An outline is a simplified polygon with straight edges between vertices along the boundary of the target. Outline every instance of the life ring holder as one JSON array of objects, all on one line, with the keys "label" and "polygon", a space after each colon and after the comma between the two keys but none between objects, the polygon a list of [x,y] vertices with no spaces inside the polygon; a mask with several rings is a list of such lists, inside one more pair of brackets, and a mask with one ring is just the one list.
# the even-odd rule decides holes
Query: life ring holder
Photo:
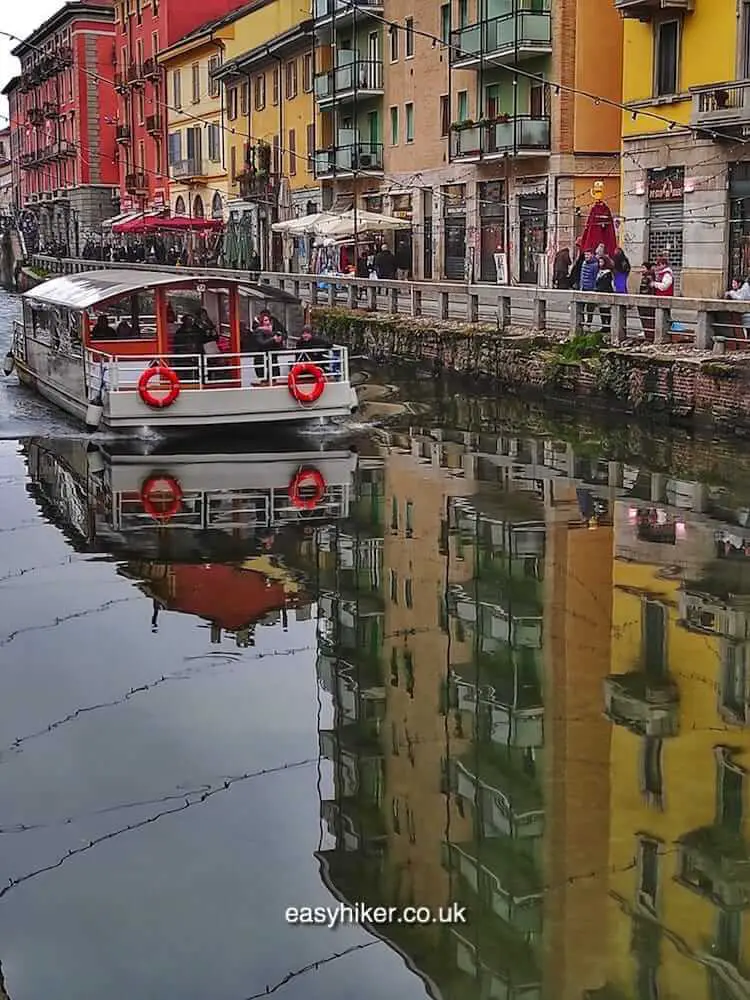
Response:
[{"label": "life ring holder", "polygon": [[[299,469],[291,481],[289,487],[289,498],[293,506],[299,511],[311,511],[316,509],[326,494],[328,487],[325,479],[318,469],[313,467],[304,467]],[[314,486],[314,494],[308,497],[302,496],[302,490]]]},{"label": "life ring holder", "polygon": [[[317,365],[310,362],[297,362],[291,369],[288,375],[288,387],[291,394],[296,401],[304,405],[312,404],[320,398],[326,388],[326,377],[322,369]],[[305,376],[312,377],[313,381],[307,390],[300,383],[300,379]]]},{"label": "life ring holder", "polygon": [[[145,479],[141,487],[140,497],[144,511],[154,520],[165,522],[169,521],[181,511],[183,500],[183,491],[178,481],[169,474],[162,472],[154,472]],[[165,507],[153,497],[157,493],[166,494],[170,497]]]},{"label": "life ring holder", "polygon": [[[139,394],[144,403],[152,409],[161,409],[172,405],[180,394],[181,388],[179,377],[173,369],[162,363],[157,363],[145,369],[139,377],[137,385]],[[150,384],[155,377],[168,382],[170,387],[166,396],[160,398],[154,395],[150,388]]]}]

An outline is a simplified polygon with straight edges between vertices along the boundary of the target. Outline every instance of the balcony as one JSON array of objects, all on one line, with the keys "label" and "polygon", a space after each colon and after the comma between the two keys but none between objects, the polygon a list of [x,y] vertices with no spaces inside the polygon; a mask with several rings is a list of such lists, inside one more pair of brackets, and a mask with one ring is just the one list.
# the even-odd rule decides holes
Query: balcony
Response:
[{"label": "balcony", "polygon": [[48,101],[44,103],[42,111],[45,118],[52,119],[59,117],[59,105],[55,102]]},{"label": "balcony", "polygon": [[141,64],[134,62],[129,65],[127,71],[127,81],[130,86],[138,86],[143,84],[144,80],[143,68]]},{"label": "balcony", "polygon": [[144,60],[142,71],[143,78],[147,80],[154,80],[160,78],[160,68],[158,63],[155,58],[150,57]]},{"label": "balcony", "polygon": [[668,678],[660,680],[648,678],[644,672],[611,675],[604,680],[605,715],[615,724],[623,727],[640,736],[666,738],[679,735],[679,692],[675,683]]},{"label": "balcony", "polygon": [[369,14],[382,14],[384,10],[384,0],[355,0],[355,2],[347,2],[347,0],[314,0],[313,15],[316,24],[331,20],[335,17],[338,24],[354,18],[355,6],[358,17],[365,17]]},{"label": "balcony", "polygon": [[61,46],[56,54],[60,67],[65,68],[73,65],[73,49],[69,46]]},{"label": "balcony", "polygon": [[750,80],[716,83],[706,87],[692,88],[691,92],[693,100],[691,116],[691,126],[710,132],[714,129],[720,129],[723,134],[720,138],[727,140],[736,139],[744,139],[750,127]]},{"label": "balcony", "polygon": [[491,60],[493,65],[505,60],[516,62],[551,53],[551,14],[547,12],[534,12],[520,11],[515,14],[509,14],[476,23],[451,33],[450,61],[454,68],[470,68],[480,66],[484,60]]},{"label": "balcony", "polygon": [[695,0],[614,0],[615,9],[624,17],[647,21],[662,12],[686,13],[694,11],[695,5]]},{"label": "balcony", "polygon": [[383,172],[384,166],[383,144],[379,143],[356,143],[354,144],[344,144],[315,152],[314,171],[316,178],[324,178],[352,174],[356,172],[376,173]]},{"label": "balcony", "polygon": [[74,143],[64,139],[59,142],[59,152],[61,156],[76,156],[76,147]]},{"label": "balcony", "polygon": [[548,154],[550,150],[550,117],[533,117],[529,115],[504,116],[493,121],[474,123],[461,123],[452,127],[450,135],[450,160],[475,160],[498,159],[508,155],[517,156],[536,156]]},{"label": "balcony", "polygon": [[44,122],[44,116],[42,108],[37,107],[33,107],[27,110],[27,120],[30,125],[35,126],[41,126]]},{"label": "balcony", "polygon": [[159,136],[162,132],[162,117],[158,114],[153,114],[146,117],[146,131],[153,136]]},{"label": "balcony", "polygon": [[21,169],[31,169],[35,165],[37,158],[37,154],[34,152],[26,152],[21,154],[20,161]]},{"label": "balcony", "polygon": [[123,71],[119,70],[114,72],[114,87],[117,93],[123,93],[127,90],[128,86],[127,74]]},{"label": "balcony", "polygon": [[136,171],[126,175],[125,182],[126,191],[130,194],[144,194],[148,192],[148,180],[145,171]]},{"label": "balcony", "polygon": [[680,853],[680,864],[678,880],[719,905],[733,909],[745,909],[750,907],[750,852],[742,835],[719,825],[693,829],[679,839]]},{"label": "balcony", "polygon": [[202,159],[194,157],[174,162],[171,166],[170,170],[171,178],[175,180],[188,182],[195,181],[202,181],[206,179],[210,172],[210,167],[208,163]]},{"label": "balcony", "polygon": [[130,125],[125,124],[117,124],[115,131],[115,138],[117,143],[126,143],[130,141],[131,135]]},{"label": "balcony", "polygon": [[314,91],[316,99],[320,105],[332,104],[337,101],[349,101],[355,98],[364,99],[383,96],[384,90],[383,62],[379,60],[358,60],[347,65],[339,66],[332,70],[314,77]]}]

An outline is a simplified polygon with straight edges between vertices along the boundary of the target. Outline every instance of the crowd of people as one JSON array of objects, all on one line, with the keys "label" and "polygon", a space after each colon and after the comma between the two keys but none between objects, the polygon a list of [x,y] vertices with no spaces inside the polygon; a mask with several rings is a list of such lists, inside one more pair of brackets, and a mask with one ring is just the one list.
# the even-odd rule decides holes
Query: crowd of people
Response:
[{"label": "crowd of people", "polygon": [[[117,263],[147,263],[174,266],[216,267],[218,263],[218,249],[200,241],[194,248],[169,242],[161,236],[149,237],[145,239],[129,238],[127,242],[116,237],[104,239],[91,236],[85,240],[81,255],[83,259]],[[55,253],[55,257],[68,255]]]},{"label": "crowd of people", "polygon": [[[574,261],[568,249],[563,249],[556,255],[553,267],[553,287],[561,289],[612,294],[628,294],[628,285],[631,274],[631,264],[622,247],[617,247],[612,255],[607,254],[603,243],[592,249],[582,250],[577,243],[577,255]],[[667,254],[660,254],[653,262],[647,261],[642,264],[638,294],[667,297],[674,296],[674,276]],[[591,329],[597,310],[599,313],[602,333],[608,334],[611,326],[611,307],[587,302],[584,307],[584,329]],[[640,306],[638,312],[646,339],[653,339],[655,327],[655,307]],[[750,285],[747,293],[750,300]]]}]

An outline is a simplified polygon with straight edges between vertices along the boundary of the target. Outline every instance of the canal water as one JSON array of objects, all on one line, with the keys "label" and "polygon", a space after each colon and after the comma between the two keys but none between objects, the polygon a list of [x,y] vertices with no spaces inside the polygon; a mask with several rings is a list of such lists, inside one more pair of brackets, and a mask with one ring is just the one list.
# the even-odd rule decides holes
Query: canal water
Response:
[{"label": "canal water", "polygon": [[[442,388],[431,380],[363,372],[361,422],[273,442],[93,438],[6,380],[0,398],[0,998],[72,1000],[245,1000],[277,994],[287,1000],[626,998],[746,998],[750,990],[748,791],[750,676],[750,473],[745,446],[587,419]],[[353,907],[337,927],[294,924],[288,909]],[[143,503],[143,483],[169,476],[177,485],[174,505]],[[0,340],[7,339],[18,301],[0,297]]]}]

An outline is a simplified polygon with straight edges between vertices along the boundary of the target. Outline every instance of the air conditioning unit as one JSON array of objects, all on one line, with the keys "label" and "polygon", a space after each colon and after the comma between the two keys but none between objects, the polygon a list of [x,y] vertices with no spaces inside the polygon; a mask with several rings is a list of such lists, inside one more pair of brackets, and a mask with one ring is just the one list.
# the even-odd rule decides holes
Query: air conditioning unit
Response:
[{"label": "air conditioning unit", "polygon": [[372,166],[374,158],[371,154],[360,154],[359,158],[359,164],[360,168],[367,168]]}]

